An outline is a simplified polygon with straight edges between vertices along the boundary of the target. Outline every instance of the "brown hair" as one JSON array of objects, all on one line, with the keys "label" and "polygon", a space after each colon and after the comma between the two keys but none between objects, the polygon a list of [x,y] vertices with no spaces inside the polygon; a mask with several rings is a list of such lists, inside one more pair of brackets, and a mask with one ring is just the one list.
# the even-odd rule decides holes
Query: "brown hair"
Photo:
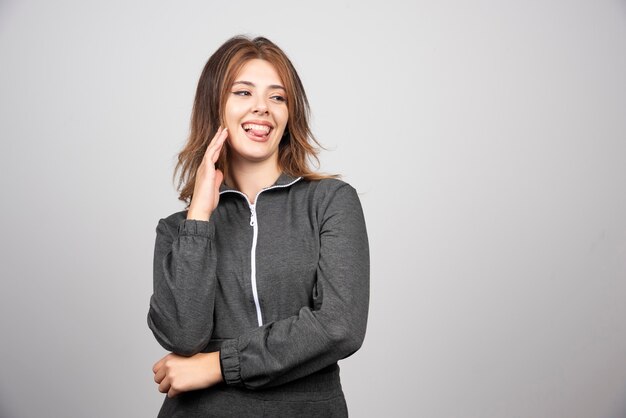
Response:
[{"label": "brown hair", "polygon": [[[179,200],[185,201],[189,205],[193,194],[197,169],[201,163],[206,149],[224,118],[224,110],[230,88],[237,74],[247,61],[256,58],[266,60],[274,66],[286,89],[288,112],[288,120],[284,135],[279,145],[278,164],[282,171],[296,177],[300,176],[308,180],[316,180],[338,176],[316,173],[310,169],[309,164],[311,160],[319,164],[317,154],[321,146],[312,133],[309,126],[310,109],[303,85],[292,63],[280,48],[264,37],[257,37],[253,39],[239,35],[228,40],[209,58],[199,79],[191,117],[190,134],[185,146],[178,155],[178,161],[174,170],[174,179],[180,170],[180,176],[177,189],[180,193]],[[216,168],[221,169],[228,179],[228,144],[226,143],[216,164]]]}]

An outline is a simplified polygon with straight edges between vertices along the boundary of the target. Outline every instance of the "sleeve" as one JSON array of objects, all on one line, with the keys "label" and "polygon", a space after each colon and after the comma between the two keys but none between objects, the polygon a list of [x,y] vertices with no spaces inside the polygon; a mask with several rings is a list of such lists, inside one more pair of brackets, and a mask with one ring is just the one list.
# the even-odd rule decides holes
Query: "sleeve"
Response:
[{"label": "sleeve", "polygon": [[199,352],[206,347],[211,337],[213,326],[214,299],[216,282],[216,254],[214,246],[214,224],[209,221],[191,220],[183,219],[177,224],[168,219],[161,219],[158,223],[154,254],[153,291],[147,319],[149,326],[158,342],[167,350],[182,355],[189,356]]},{"label": "sleeve", "polygon": [[304,306],[297,315],[261,326],[223,343],[220,353],[223,374],[226,384],[254,389],[275,386],[306,376],[349,356],[361,347],[365,335],[369,302],[369,248],[363,212],[356,191],[348,183],[344,183],[326,198],[327,204],[320,221],[320,252],[317,273],[316,293],[314,297],[315,310]]}]

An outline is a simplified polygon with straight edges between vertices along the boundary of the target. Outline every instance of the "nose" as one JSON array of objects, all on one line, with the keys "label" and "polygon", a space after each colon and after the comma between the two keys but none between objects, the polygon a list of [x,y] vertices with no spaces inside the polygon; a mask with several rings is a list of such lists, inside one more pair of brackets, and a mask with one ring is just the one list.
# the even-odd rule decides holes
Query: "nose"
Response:
[{"label": "nose", "polygon": [[262,97],[258,97],[254,106],[252,113],[259,115],[265,115],[269,114],[269,113],[267,105]]}]

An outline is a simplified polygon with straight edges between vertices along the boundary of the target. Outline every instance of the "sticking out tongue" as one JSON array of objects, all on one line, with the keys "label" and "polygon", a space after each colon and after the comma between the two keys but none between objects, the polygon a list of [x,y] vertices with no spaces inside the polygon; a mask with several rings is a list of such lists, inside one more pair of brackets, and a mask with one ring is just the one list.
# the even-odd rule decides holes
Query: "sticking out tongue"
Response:
[{"label": "sticking out tongue", "polygon": [[265,136],[266,134],[267,133],[263,130],[257,130],[251,129],[247,132],[249,132],[256,136]]}]

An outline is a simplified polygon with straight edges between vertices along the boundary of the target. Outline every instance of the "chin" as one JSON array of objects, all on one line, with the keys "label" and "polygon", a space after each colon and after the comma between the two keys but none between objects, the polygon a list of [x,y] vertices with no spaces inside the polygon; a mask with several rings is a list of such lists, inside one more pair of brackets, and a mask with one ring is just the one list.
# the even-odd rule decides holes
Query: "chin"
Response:
[{"label": "chin", "polygon": [[259,162],[264,161],[268,159],[278,155],[278,149],[271,149],[269,144],[272,140],[271,139],[265,142],[254,142],[246,137],[237,139],[240,139],[236,145],[232,143],[230,145],[230,150],[235,155],[244,160]]},{"label": "chin", "polygon": [[238,151],[232,148],[231,149],[233,154],[237,156],[239,159],[248,161],[253,162],[262,162],[272,158],[276,155],[276,159],[278,159],[278,152],[271,153],[273,152],[260,152],[257,150],[242,150]]}]

